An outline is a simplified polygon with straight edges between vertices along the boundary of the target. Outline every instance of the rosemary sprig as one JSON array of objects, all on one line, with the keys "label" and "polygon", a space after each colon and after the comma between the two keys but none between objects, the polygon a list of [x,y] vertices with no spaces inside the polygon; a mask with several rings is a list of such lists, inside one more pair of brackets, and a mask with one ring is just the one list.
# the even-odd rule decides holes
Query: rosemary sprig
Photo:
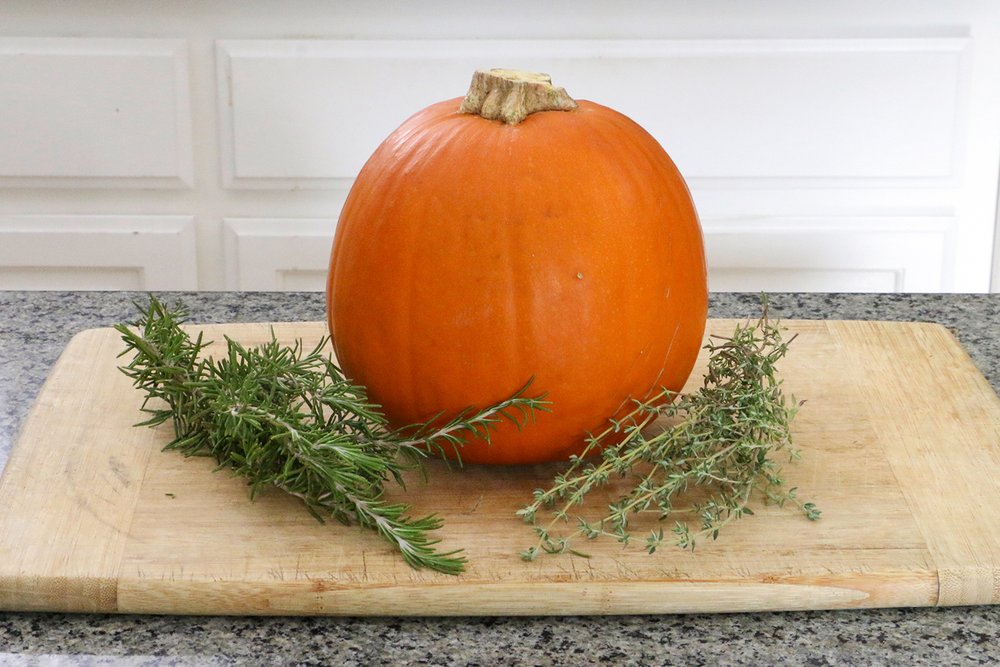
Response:
[{"label": "rosemary sprig", "polygon": [[384,494],[388,482],[403,485],[403,472],[420,466],[428,452],[458,451],[468,437],[489,440],[491,429],[503,418],[524,426],[537,410],[547,408],[543,397],[526,397],[527,385],[509,399],[482,410],[469,410],[442,424],[438,421],[392,430],[377,405],[370,403],[363,388],[348,381],[332,360],[322,352],[326,337],[309,351],[298,341],[287,347],[275,339],[250,349],[226,337],[226,354],[217,359],[202,354],[207,344],[200,333],[193,339],[180,326],[184,319],[183,308],[170,310],[153,296],[135,323],[117,326],[126,347],[120,356],[135,355],[122,370],[146,396],[141,409],[151,416],[141,426],[154,426],[171,421],[175,436],[165,447],[188,456],[212,456],[220,469],[226,468],[248,480],[251,499],[270,485],[301,499],[310,513],[321,522],[326,517],[372,529],[397,547],[408,564],[450,574],[463,572],[466,561],[460,550],[439,552],[430,533],[441,527],[442,519],[434,514],[411,518],[407,504],[386,501]]},{"label": "rosemary sprig", "polygon": [[[572,458],[567,469],[555,477],[550,488],[535,490],[534,500],[516,513],[533,526],[538,541],[521,554],[525,560],[533,560],[541,553],[570,553],[587,556],[571,547],[573,538],[609,536],[627,545],[633,537],[629,522],[638,515],[654,513],[661,522],[674,518],[670,541],[682,548],[694,549],[700,538],[717,539],[721,529],[734,520],[754,513],[749,505],[753,492],[760,491],[767,502],[795,504],[811,521],[821,517],[814,503],[798,501],[796,488],[786,489],[779,467],[771,455],[784,449],[793,461],[800,455],[791,442],[790,424],[801,404],[788,403],[776,373],[776,363],[785,355],[793,338],[783,342],[779,326],[768,318],[766,297],[760,321],[738,325],[732,337],[711,337],[706,346],[711,355],[702,387],[688,395],[663,390],[644,401],[637,401],[625,417],[612,421],[605,431],[589,438],[585,452]],[[608,505],[602,517],[593,521],[574,513],[591,491],[607,486],[613,479],[631,477],[625,493]],[[652,554],[667,539],[661,526],[647,534],[644,547]],[[702,500],[681,507],[675,503],[694,487],[702,490]],[[667,425],[653,425],[661,417]],[[548,520],[542,523],[538,516],[545,514]]]}]

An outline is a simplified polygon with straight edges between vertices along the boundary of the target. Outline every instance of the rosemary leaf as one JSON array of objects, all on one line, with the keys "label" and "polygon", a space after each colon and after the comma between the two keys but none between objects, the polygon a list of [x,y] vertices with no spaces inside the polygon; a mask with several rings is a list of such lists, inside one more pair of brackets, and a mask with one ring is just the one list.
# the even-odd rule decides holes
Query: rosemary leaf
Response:
[{"label": "rosemary leaf", "polygon": [[460,550],[440,552],[430,534],[443,525],[440,516],[411,517],[406,503],[390,502],[384,497],[387,483],[403,484],[403,473],[420,465],[428,453],[460,448],[468,438],[489,439],[491,430],[501,419],[523,425],[548,404],[540,397],[526,397],[527,384],[509,399],[481,410],[468,410],[442,425],[434,421],[401,429],[391,428],[377,406],[369,402],[364,388],[350,383],[330,358],[322,353],[327,338],[308,351],[299,340],[288,347],[273,339],[250,349],[227,337],[225,354],[216,359],[202,354],[207,344],[200,333],[194,339],[180,326],[186,316],[182,308],[169,309],[151,295],[149,306],[136,305],[142,314],[136,322],[117,326],[126,347],[120,356],[133,355],[131,361],[120,369],[146,394],[142,409],[150,417],[139,425],[154,426],[171,421],[175,437],[164,447],[189,456],[212,456],[219,469],[228,469],[247,480],[251,497],[272,486],[300,499],[310,513],[320,521],[330,518],[371,529],[395,546],[409,565],[455,575],[463,571],[466,561]]},{"label": "rosemary leaf", "polygon": [[[668,539],[677,546],[693,550],[702,538],[715,540],[726,525],[753,512],[749,504],[755,491],[769,503],[796,505],[810,521],[820,518],[820,511],[812,502],[800,503],[794,488],[786,489],[774,454],[784,449],[792,461],[800,455],[792,445],[790,425],[800,405],[785,396],[775,368],[794,338],[783,342],[780,327],[768,318],[765,296],[762,317],[755,323],[739,324],[731,337],[711,337],[706,345],[711,355],[702,387],[690,394],[678,394],[664,389],[638,403],[629,414],[611,421],[605,431],[589,438],[583,455],[571,458],[568,468],[557,474],[549,488],[534,491],[533,501],[516,513],[532,526],[538,540],[520,554],[527,561],[543,553],[573,553],[572,538],[608,536],[626,545],[633,537],[629,522],[644,514],[654,514],[660,522],[672,521],[668,535],[659,527],[644,536],[645,549],[652,554]],[[608,505],[601,518],[591,519],[573,514],[591,492],[623,477],[629,480],[622,495]],[[675,505],[691,489],[702,489],[704,500],[686,507]],[[564,525],[576,525],[575,530],[558,531]],[[652,424],[661,417],[666,425]]]}]

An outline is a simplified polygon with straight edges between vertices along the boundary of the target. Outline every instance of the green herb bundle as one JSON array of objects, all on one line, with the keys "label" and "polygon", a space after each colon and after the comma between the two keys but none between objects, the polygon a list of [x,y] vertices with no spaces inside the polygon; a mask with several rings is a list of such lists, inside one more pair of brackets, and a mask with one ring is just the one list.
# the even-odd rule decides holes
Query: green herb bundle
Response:
[{"label": "green herb bundle", "polygon": [[[521,554],[530,561],[543,552],[584,554],[572,548],[572,538],[609,536],[626,544],[633,538],[629,523],[642,515],[654,514],[660,522],[673,519],[670,541],[681,547],[693,549],[700,538],[716,539],[722,527],[739,517],[754,514],[748,503],[756,490],[769,502],[796,504],[811,521],[819,518],[821,512],[811,503],[800,503],[795,488],[787,489],[773,454],[784,449],[792,460],[799,456],[791,443],[790,425],[799,405],[785,398],[775,365],[789,350],[778,325],[768,319],[766,298],[761,320],[738,326],[731,338],[710,338],[708,371],[698,392],[680,395],[664,390],[644,401],[636,401],[629,414],[612,422],[605,431],[589,438],[584,454],[572,458],[567,469],[555,477],[550,488],[536,490],[533,501],[517,513],[534,528],[538,541]],[[579,513],[589,493],[626,477],[625,492],[606,507],[600,518],[589,519]],[[667,539],[659,526],[646,535],[645,547],[651,554]],[[699,489],[702,500],[681,507],[675,503]]]},{"label": "green herb bundle", "polygon": [[387,501],[384,496],[387,483],[403,484],[403,471],[419,467],[429,452],[457,451],[467,437],[489,440],[491,429],[503,418],[522,425],[546,405],[543,399],[524,396],[527,386],[507,400],[482,410],[469,410],[442,424],[437,420],[400,429],[391,429],[377,406],[369,401],[363,388],[349,382],[323,349],[328,340],[322,340],[310,351],[299,342],[287,347],[274,340],[250,349],[226,337],[226,354],[217,359],[202,354],[207,344],[200,333],[194,340],[182,327],[183,309],[169,309],[152,296],[148,307],[139,307],[142,315],[134,324],[117,326],[132,360],[121,369],[145,395],[143,410],[152,416],[139,425],[154,426],[172,421],[175,436],[166,447],[188,456],[208,456],[248,481],[251,499],[266,487],[275,487],[300,499],[318,521],[328,517],[371,529],[396,546],[408,564],[451,574],[463,572],[466,561],[460,550],[440,552],[430,533],[442,526],[441,518],[433,514],[415,518],[408,515],[409,505]]}]

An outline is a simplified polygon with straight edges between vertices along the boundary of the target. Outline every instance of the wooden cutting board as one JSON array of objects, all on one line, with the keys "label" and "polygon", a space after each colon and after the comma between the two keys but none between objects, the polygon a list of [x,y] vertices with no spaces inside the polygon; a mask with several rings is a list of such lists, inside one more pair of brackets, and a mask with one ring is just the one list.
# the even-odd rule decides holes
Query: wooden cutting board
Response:
[{"label": "wooden cutting board", "polygon": [[[447,615],[616,614],[990,604],[1000,597],[1000,400],[953,337],[939,325],[848,321],[785,321],[786,329],[799,334],[780,370],[788,391],[806,402],[793,426],[803,459],[785,467],[787,482],[823,510],[823,519],[811,523],[792,509],[754,505],[756,513],[726,528],[716,543],[703,542],[694,553],[664,547],[654,555],[610,541],[586,542],[591,558],[561,555],[523,563],[517,554],[532,543],[532,532],[513,514],[556,469],[550,466],[449,469],[433,466],[428,484],[412,483],[407,497],[418,514],[437,510],[446,520],[441,547],[464,547],[471,565],[458,577],[410,569],[387,544],[363,529],[315,522],[294,499],[270,492],[250,503],[244,483],[224,472],[212,473],[212,462],[160,451],[171,435],[167,429],[132,428],[142,397],[116,369],[122,344],[113,329],[87,330],[73,339],[54,368],[22,430],[0,482],[0,609],[198,614]],[[266,339],[271,325],[204,326],[210,339],[228,335],[249,344]],[[321,323],[272,325],[280,339],[316,341],[326,330]],[[709,331],[729,335],[736,321],[711,320]],[[703,355],[691,380],[699,383],[706,363]]]}]

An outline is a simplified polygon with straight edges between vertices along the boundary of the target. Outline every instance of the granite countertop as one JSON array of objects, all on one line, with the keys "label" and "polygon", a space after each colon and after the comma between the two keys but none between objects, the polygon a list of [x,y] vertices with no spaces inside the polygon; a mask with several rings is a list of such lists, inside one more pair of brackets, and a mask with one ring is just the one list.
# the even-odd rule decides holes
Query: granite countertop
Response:
[{"label": "granite countertop", "polygon": [[[228,665],[233,664],[357,665],[582,665],[608,661],[616,665],[682,664],[699,665],[979,664],[1000,659],[1000,606],[981,607],[777,613],[613,617],[493,618],[277,618],[78,615],[0,612],[0,664]],[[108,326],[134,317],[133,300],[145,300],[142,294],[114,292],[0,292],[0,469],[6,462],[19,428],[54,361],[73,334],[87,328]],[[771,294],[771,313],[782,318],[935,321],[952,329],[994,388],[1000,387],[1000,295],[881,295]],[[324,320],[324,297],[317,293],[185,293],[167,295],[168,301],[179,297],[189,308],[194,322]],[[711,317],[752,317],[759,314],[759,297],[751,294],[713,294]]]}]

